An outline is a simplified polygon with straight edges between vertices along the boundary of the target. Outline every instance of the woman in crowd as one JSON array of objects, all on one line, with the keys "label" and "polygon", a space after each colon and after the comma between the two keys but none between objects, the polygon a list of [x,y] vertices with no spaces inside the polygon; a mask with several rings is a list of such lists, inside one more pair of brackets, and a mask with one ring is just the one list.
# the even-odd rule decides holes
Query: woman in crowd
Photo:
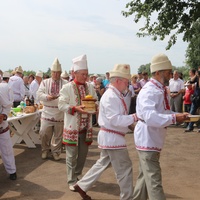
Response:
[{"label": "woman in crowd", "polygon": [[141,85],[140,84],[137,80],[138,80],[138,78],[137,74],[133,74],[131,78],[131,85],[130,83],[129,88],[133,87],[135,93],[134,97],[131,98],[131,103],[130,107],[129,114],[136,113],[136,108],[135,110],[136,106],[136,101],[137,95],[141,89]]}]

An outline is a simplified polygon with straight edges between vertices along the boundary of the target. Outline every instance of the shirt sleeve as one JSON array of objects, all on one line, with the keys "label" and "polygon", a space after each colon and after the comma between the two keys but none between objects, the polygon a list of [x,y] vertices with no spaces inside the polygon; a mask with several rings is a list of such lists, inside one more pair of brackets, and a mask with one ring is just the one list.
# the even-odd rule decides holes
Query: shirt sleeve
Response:
[{"label": "shirt sleeve", "polygon": [[36,93],[36,99],[38,99],[38,101],[44,101],[42,102],[48,101],[47,98],[48,93],[47,95],[45,91],[46,91],[46,90],[45,86],[46,82],[42,81]]}]

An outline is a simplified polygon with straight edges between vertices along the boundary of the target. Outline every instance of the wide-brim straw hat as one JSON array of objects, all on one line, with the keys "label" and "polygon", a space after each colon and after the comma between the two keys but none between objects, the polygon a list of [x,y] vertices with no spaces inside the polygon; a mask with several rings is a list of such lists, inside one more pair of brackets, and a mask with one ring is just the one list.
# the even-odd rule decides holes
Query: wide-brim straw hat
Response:
[{"label": "wide-brim straw hat", "polygon": [[16,68],[15,72],[20,73],[24,74],[23,73],[23,70],[21,66],[20,66]]}]

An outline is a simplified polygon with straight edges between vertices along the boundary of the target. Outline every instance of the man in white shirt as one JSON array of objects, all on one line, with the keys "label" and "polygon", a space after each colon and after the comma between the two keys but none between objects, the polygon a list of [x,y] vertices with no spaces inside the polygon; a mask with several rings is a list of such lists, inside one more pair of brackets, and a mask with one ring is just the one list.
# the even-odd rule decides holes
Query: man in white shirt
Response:
[{"label": "man in white shirt", "polygon": [[100,106],[98,122],[101,128],[98,134],[98,146],[101,150],[100,158],[84,176],[74,187],[76,192],[78,192],[83,199],[84,200],[91,200],[91,197],[85,193],[95,184],[95,183],[101,175],[106,169],[110,164],[113,168],[120,188],[120,200],[132,200],[133,196],[133,184],[132,163],[129,156],[126,144],[125,135],[129,131],[128,126],[132,124],[138,120],[135,114],[128,115],[128,109],[125,102],[124,97],[122,93],[127,89],[130,77],[130,66],[126,64],[117,64],[114,68],[110,73],[110,83],[108,88],[105,92],[100,101]]},{"label": "man in white shirt", "polygon": [[81,55],[73,59],[72,58],[73,65],[74,79],[70,82],[64,85],[61,90],[59,100],[58,107],[64,114],[64,123],[63,140],[63,144],[65,144],[66,150],[67,181],[70,191],[75,191],[73,186],[77,181],[78,177],[82,175],[82,171],[87,157],[88,149],[91,144],[93,140],[92,118],[92,114],[86,113],[88,112],[84,110],[84,106],[81,100],[85,98],[85,96],[90,95],[95,99],[98,99],[93,85],[87,82],[88,72],[87,59],[87,55]]},{"label": "man in white shirt", "polygon": [[8,73],[4,73],[2,82],[0,84],[0,152],[2,160],[3,160],[4,166],[6,170],[10,177],[10,180],[16,180],[17,178],[15,161],[14,154],[13,150],[12,143],[10,136],[9,126],[8,125],[7,118],[11,108],[13,101],[14,100],[10,99],[10,95],[9,93],[10,89],[6,80],[8,75]]},{"label": "man in white shirt", "polygon": [[21,104],[20,103],[23,99],[24,101],[25,92],[24,83],[22,78],[23,74],[23,71],[21,66],[17,67],[15,72],[16,72],[14,76],[11,76],[9,80],[9,84],[11,88],[13,91],[14,98],[13,107],[16,107]]},{"label": "man in white shirt", "polygon": [[39,87],[43,77],[43,72],[39,71],[38,71],[35,76],[35,79],[31,82],[30,87],[30,98],[31,98],[33,97],[35,101],[35,103],[39,103],[38,102],[36,98],[36,93]]},{"label": "man in white shirt", "polygon": [[67,83],[64,79],[63,81],[60,76],[62,71],[61,64],[60,64],[58,59],[56,58],[53,63],[52,67],[51,68],[51,78],[42,81],[36,94],[36,99],[43,102],[43,110],[41,116],[41,120],[40,135],[42,151],[42,159],[47,159],[49,155],[50,150],[53,156],[53,157],[56,161],[60,160],[60,157],[62,145],[62,139],[64,120],[64,113],[58,109],[58,101],[59,93],[63,85]]},{"label": "man in white shirt", "polygon": [[150,66],[152,77],[148,83],[141,89],[137,97],[137,102],[136,106],[137,116],[139,120],[135,127],[134,134],[134,139],[139,158],[139,173],[137,181],[135,187],[134,192],[134,196],[133,200],[166,200],[163,189],[162,184],[161,171],[159,159],[160,157],[160,153],[163,147],[167,129],[166,127],[177,122],[183,122],[187,117],[188,113],[175,113],[170,110],[169,101],[166,87],[165,86],[169,84],[170,74],[172,70],[172,66],[170,61],[166,55],[162,54],[158,54],[153,57]]},{"label": "man in white shirt", "polygon": [[184,83],[179,77],[178,71],[175,70],[173,74],[173,78],[169,80],[169,85],[168,89],[170,94],[170,106],[172,111],[176,112],[180,112],[184,111],[182,109],[182,102],[183,102],[182,98],[182,94],[183,94],[185,89],[184,87]]},{"label": "man in white shirt", "polygon": [[30,96],[30,92],[29,89],[30,91],[29,87],[30,87],[29,81],[29,77],[27,76],[23,76],[24,85],[25,91],[25,96],[28,97]]}]

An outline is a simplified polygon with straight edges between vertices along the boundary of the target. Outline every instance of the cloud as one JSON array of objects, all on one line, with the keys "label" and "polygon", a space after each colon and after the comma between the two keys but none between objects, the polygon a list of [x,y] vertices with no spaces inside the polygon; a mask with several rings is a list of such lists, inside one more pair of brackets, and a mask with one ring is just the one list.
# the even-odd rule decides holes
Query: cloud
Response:
[{"label": "cloud", "polygon": [[[133,66],[133,70],[137,71],[137,67],[143,64],[149,63],[152,56],[156,53],[161,52],[165,52],[165,47],[167,44],[167,40],[154,42],[149,38],[140,38],[136,37],[136,33],[143,23],[134,24],[131,17],[126,19],[121,15],[121,11],[125,9],[125,4],[129,1],[107,0],[72,0],[36,0],[32,1],[28,0],[19,0],[17,1],[7,0],[1,2],[0,15],[1,27],[0,25],[1,39],[0,53],[2,56],[1,65],[5,71],[8,68],[13,68],[20,64],[27,70],[36,70],[41,69],[45,72],[50,67],[55,57],[58,57],[64,69],[69,70],[71,66],[71,62],[72,58],[84,53],[87,53],[91,73],[103,73],[108,70],[116,63],[127,63]],[[181,66],[184,61],[184,52],[187,45],[179,40],[177,44],[167,53],[173,61],[175,65]]]}]

